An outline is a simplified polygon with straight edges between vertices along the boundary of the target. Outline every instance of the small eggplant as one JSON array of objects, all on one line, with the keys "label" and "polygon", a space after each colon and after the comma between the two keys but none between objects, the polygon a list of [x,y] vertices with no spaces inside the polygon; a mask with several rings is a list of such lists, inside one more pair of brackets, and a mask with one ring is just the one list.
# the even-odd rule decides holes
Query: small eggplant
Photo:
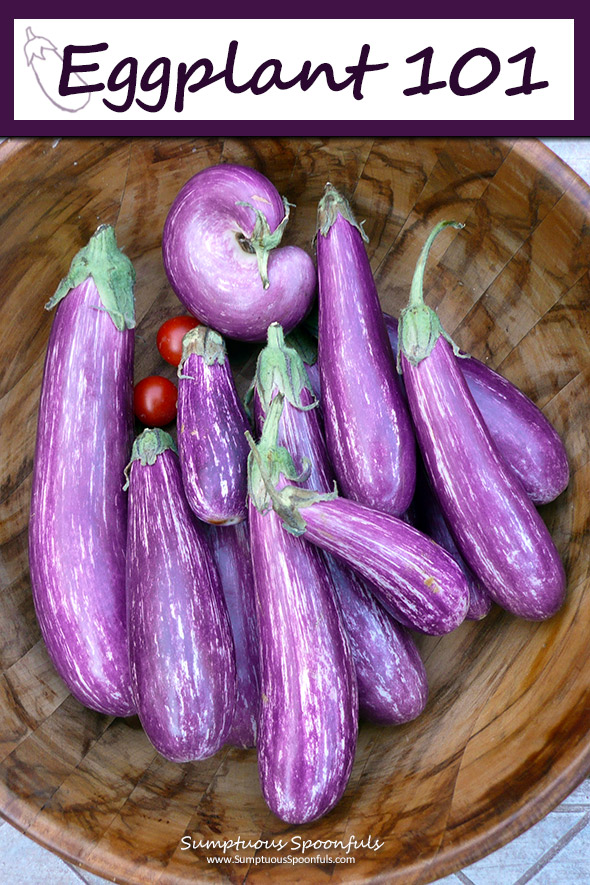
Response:
[{"label": "small eggplant", "polygon": [[228,525],[244,520],[247,512],[247,469],[248,445],[244,434],[249,427],[247,417],[237,394],[222,337],[216,332],[200,324],[184,336],[182,358],[178,368],[178,446],[184,486],[188,501],[195,514],[202,520],[211,524]]},{"label": "small eggplant", "polygon": [[234,648],[229,618],[217,571],[205,536],[185,498],[175,446],[170,436],[162,430],[146,429],[134,443],[131,461],[128,467],[129,515],[126,592],[131,672],[138,713],[146,734],[157,750],[168,759],[178,762],[202,759],[215,754],[227,739],[233,721],[236,692],[236,672]]},{"label": "small eggplant", "polygon": [[445,333],[435,312],[424,304],[422,288],[424,268],[430,247],[436,235],[452,222],[442,222],[435,227],[427,239],[416,268],[408,306],[401,314],[399,333],[399,357],[409,404],[426,470],[460,552],[495,602],[514,614],[532,620],[548,619],[563,603],[565,592],[565,574],[560,558],[546,526],[527,495],[521,482],[505,464],[484,422],[456,358],[458,350]]}]

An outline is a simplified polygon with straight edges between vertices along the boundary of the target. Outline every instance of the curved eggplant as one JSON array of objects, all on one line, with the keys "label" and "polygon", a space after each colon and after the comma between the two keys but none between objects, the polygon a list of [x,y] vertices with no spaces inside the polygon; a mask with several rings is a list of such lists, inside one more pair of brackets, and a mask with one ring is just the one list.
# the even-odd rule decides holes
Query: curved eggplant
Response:
[{"label": "curved eggplant", "polygon": [[234,526],[210,526],[209,539],[217,567],[231,623],[235,649],[237,677],[237,691],[235,709],[231,729],[227,737],[227,744],[245,748],[255,746],[259,700],[259,668],[254,583],[251,559],[248,525],[246,521]]},{"label": "curved eggplant", "polygon": [[[464,620],[469,604],[469,590],[464,575],[450,555],[424,534],[397,517],[367,507],[349,499],[291,485],[279,486],[274,478],[281,475],[291,481],[299,482],[293,460],[287,449],[277,445],[279,423],[283,405],[283,396],[274,396],[268,412],[260,442],[257,446],[250,440],[251,452],[249,459],[249,492],[262,512],[272,507],[281,518],[288,532],[300,536],[340,559],[371,583],[371,588],[385,607],[403,625],[422,632],[437,635],[448,633]],[[257,486],[251,481],[256,464]]]},{"label": "curved eggplant", "polygon": [[[249,461],[249,513],[252,559],[256,591],[260,657],[261,699],[257,742],[260,781],[266,802],[274,813],[287,822],[300,824],[314,820],[329,811],[342,796],[350,775],[356,746],[358,707],[357,684],[350,646],[341,618],[331,577],[319,552],[302,540],[285,532],[277,515],[267,507],[258,508],[261,482],[256,472],[256,464]],[[270,411],[265,425],[276,418]],[[263,442],[256,451],[263,452]]]},{"label": "curved eggplant", "polygon": [[127,501],[122,489],[123,471],[130,455],[133,433],[134,271],[130,261],[117,248],[113,227],[101,226],[77,256],[47,307],[58,305],[47,348],[40,401],[29,529],[29,556],[33,599],[41,631],[54,666],[76,699],[86,706],[108,715],[129,716],[135,712],[128,659],[125,611],[125,553],[127,522]]},{"label": "curved eggplant", "polygon": [[[457,362],[493,440],[504,460],[521,481],[530,499],[538,505],[552,501],[567,487],[569,480],[569,465],[564,445],[556,431],[540,409],[518,388],[491,368],[473,357],[457,357]],[[383,314],[393,352],[397,356],[398,346],[398,321],[387,314]]]},{"label": "curved eggplant", "polygon": [[[359,577],[328,554],[323,555],[333,580],[346,629],[350,640],[358,683],[359,711],[366,718],[381,724],[394,724],[408,721],[416,717],[425,707],[428,691],[425,669],[412,639],[381,605]],[[301,486],[327,492],[332,488],[333,477],[324,440],[316,402],[310,388],[303,362],[296,350],[286,345],[280,325],[272,324],[268,331],[268,346],[259,354],[254,387],[254,409],[258,430],[262,429],[264,418],[274,397],[279,393],[284,397],[277,442],[310,466],[310,473]]]},{"label": "curved eggplant", "polygon": [[186,334],[183,340],[183,354],[178,369],[178,416],[177,421],[179,454],[185,492],[191,508],[200,519],[211,524],[229,525],[244,520],[247,512],[247,460],[249,448],[244,434],[249,428],[249,423],[236,390],[222,337],[208,327],[200,325]]},{"label": "curved eggplant", "polygon": [[329,183],[318,209],[317,253],[319,288],[319,351],[318,356],[327,447],[340,488],[345,496],[379,510],[398,515],[406,511],[413,496],[415,480],[415,442],[410,420],[400,387],[372,273],[363,243],[363,233],[353,216],[349,205]]},{"label": "curved eggplant", "polygon": [[236,691],[236,673],[234,649],[229,618],[216,569],[205,537],[185,498],[175,446],[170,436],[162,430],[146,429],[135,442],[128,470],[129,509],[126,592],[131,672],[138,713],[147,736],[158,751],[168,759],[178,762],[202,759],[215,754],[227,739],[233,720]]},{"label": "curved eggplant", "polygon": [[565,575],[559,555],[546,527],[520,482],[506,465],[494,443],[471,394],[454,353],[457,349],[447,339],[436,314],[423,303],[422,284],[425,263],[432,240],[450,222],[443,222],[435,227],[425,244],[414,275],[409,304],[400,317],[400,356],[408,401],[428,475],[460,552],[495,601],[512,613],[533,620],[545,619],[555,613],[563,603],[565,591]]},{"label": "curved eggplant", "polygon": [[270,322],[277,321],[290,331],[310,309],[315,290],[316,276],[312,260],[302,249],[294,246],[278,247],[289,217],[290,204],[280,196],[269,180],[256,170],[236,165],[226,164],[204,169],[187,182],[176,197],[165,223],[162,245],[165,269],[173,289],[189,311],[205,324],[230,337],[250,341],[263,341]]}]

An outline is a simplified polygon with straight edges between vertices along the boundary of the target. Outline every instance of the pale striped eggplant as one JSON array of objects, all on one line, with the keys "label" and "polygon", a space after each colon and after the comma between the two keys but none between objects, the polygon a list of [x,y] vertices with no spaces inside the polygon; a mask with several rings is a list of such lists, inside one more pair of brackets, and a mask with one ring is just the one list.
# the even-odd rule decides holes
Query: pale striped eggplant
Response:
[{"label": "pale striped eggplant", "polygon": [[[569,468],[566,450],[558,433],[538,407],[512,383],[490,367],[473,357],[467,358],[456,356],[457,364],[463,375],[470,391],[491,436],[505,462],[521,481],[530,499],[538,505],[552,501],[567,487],[569,480]],[[398,345],[398,321],[389,315],[383,314],[393,352],[397,357]]]},{"label": "pale striped eggplant", "polygon": [[406,511],[413,496],[415,480],[415,441],[408,412],[395,371],[395,366],[371,269],[363,242],[363,231],[353,217],[349,203],[328,183],[318,209],[317,255],[319,288],[318,357],[327,448],[340,488],[345,496],[379,510],[398,515]]},{"label": "pale striped eggplant", "polygon": [[228,525],[244,520],[247,512],[247,471],[248,445],[244,434],[249,428],[249,423],[235,387],[223,339],[217,332],[200,324],[184,336],[182,358],[178,368],[178,406],[177,429],[179,453],[184,487],[191,508],[200,519],[211,524]]},{"label": "pale striped eggplant", "polygon": [[34,466],[29,532],[29,557],[33,599],[41,631],[54,666],[76,699],[86,706],[109,715],[128,716],[135,712],[128,659],[125,611],[125,553],[127,522],[127,500],[123,490],[123,471],[130,455],[133,433],[134,271],[130,261],[118,250],[113,227],[101,226],[77,256],[47,307],[58,305],[48,344],[43,375]]},{"label": "pale striped eggplant", "polygon": [[[288,823],[302,824],[318,818],[330,810],[342,796],[350,775],[356,746],[358,707],[357,685],[351,649],[336,600],[332,579],[319,552],[302,540],[286,533],[277,515],[266,507],[258,508],[263,485],[255,462],[250,461],[249,482],[249,512],[252,558],[256,590],[260,659],[261,699],[257,741],[259,772],[263,795],[271,810]],[[271,408],[264,426],[279,417]]]},{"label": "pale striped eggplant", "polygon": [[534,620],[544,619],[555,613],[563,603],[565,592],[565,576],[561,560],[545,524],[527,495],[522,484],[505,464],[483,420],[454,354],[457,349],[446,336],[435,312],[424,304],[422,286],[424,267],[433,238],[451,222],[442,222],[433,229],[426,242],[416,268],[408,306],[401,314],[399,334],[401,365],[409,404],[426,469],[458,548],[470,567],[494,600],[513,614]]},{"label": "pale striped eggplant", "polygon": [[146,429],[135,442],[128,470],[129,520],[126,587],[130,661],[133,687],[140,720],[149,739],[161,754],[172,761],[181,762],[206,758],[217,752],[226,740],[232,724],[236,694],[236,666],[231,626],[217,571],[204,531],[191,510],[184,494],[178,457],[171,437],[160,429]]}]

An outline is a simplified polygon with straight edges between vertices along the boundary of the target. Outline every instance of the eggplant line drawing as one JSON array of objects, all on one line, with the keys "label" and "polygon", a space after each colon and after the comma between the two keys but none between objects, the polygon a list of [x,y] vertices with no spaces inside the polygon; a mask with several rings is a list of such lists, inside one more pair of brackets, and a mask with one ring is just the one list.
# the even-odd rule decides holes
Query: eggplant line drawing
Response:
[{"label": "eggplant line drawing", "polygon": [[[24,46],[24,50],[28,66],[32,68],[38,83],[45,96],[56,106],[65,111],[72,113],[79,111],[87,105],[90,99],[90,93],[79,93],[63,96],[59,92],[59,85],[62,72],[63,57],[52,42],[47,38],[34,35],[31,27],[27,27],[26,32],[27,41]],[[75,86],[87,85],[78,74],[70,74],[69,83]]]}]

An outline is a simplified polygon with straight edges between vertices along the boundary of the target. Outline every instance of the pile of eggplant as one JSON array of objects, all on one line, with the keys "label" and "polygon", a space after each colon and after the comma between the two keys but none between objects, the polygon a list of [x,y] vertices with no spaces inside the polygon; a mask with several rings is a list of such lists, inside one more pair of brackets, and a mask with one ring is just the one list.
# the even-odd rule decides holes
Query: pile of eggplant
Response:
[{"label": "pile of eggplant", "polygon": [[[202,324],[186,334],[178,374],[177,440],[160,428],[147,428],[133,441],[134,269],[117,245],[113,228],[102,225],[76,257],[47,307],[58,305],[49,340],[42,385],[30,520],[30,565],[34,605],[50,657],[74,697],[91,709],[117,717],[138,714],[147,737],[163,756],[178,763],[207,758],[226,744],[257,749],[262,793],[273,813],[296,825],[316,819],[334,807],[346,788],[355,753],[359,715],[375,723],[395,725],[413,720],[425,708],[428,691],[425,670],[410,630],[439,636],[488,613],[494,602],[523,619],[540,620],[555,614],[565,598],[565,575],[557,550],[535,506],[553,500],[568,485],[568,463],[561,440],[538,408],[509,382],[456,347],[422,297],[423,273],[432,241],[452,222],[437,224],[424,245],[400,322],[382,313],[364,245],[365,236],[345,198],[329,183],[319,205],[316,237],[318,290],[317,353],[295,327],[311,312],[317,273],[305,250],[280,244],[291,207],[263,175],[245,167],[226,165],[202,170],[183,187],[169,212],[163,235],[164,267],[180,300]],[[266,343],[259,355],[247,411],[237,395],[223,336]]]}]

